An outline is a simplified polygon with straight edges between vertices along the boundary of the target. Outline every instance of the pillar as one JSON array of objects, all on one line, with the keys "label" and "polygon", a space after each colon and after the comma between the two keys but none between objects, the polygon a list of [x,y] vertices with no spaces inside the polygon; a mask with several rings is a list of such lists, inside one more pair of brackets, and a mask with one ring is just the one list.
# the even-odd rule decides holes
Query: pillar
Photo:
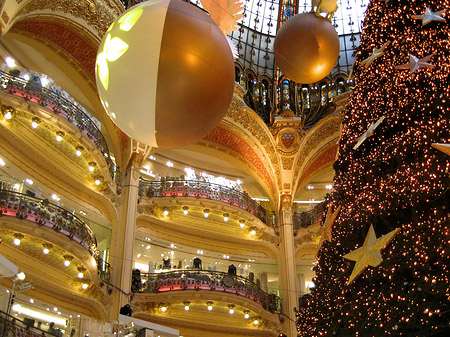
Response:
[{"label": "pillar", "polygon": [[283,332],[288,335],[286,336],[293,337],[297,336],[296,319],[294,308],[298,306],[297,289],[296,290],[297,280],[295,250],[292,216],[292,196],[289,194],[283,194],[281,197],[281,208],[279,220],[280,238],[278,266],[279,264],[280,294],[282,305],[283,316],[285,320],[283,324]]},{"label": "pillar", "polygon": [[267,272],[263,272],[259,274],[258,277],[261,281],[261,286],[262,290],[268,293],[268,277]]},{"label": "pillar", "polygon": [[122,186],[121,203],[118,210],[118,221],[117,225],[113,227],[111,235],[110,261],[112,269],[112,282],[115,287],[114,292],[113,305],[111,309],[110,318],[111,321],[117,319],[121,307],[129,303],[129,296],[131,289],[135,234],[137,209],[139,194],[139,170],[145,157],[148,153],[146,152],[136,151],[132,153],[122,180]]}]

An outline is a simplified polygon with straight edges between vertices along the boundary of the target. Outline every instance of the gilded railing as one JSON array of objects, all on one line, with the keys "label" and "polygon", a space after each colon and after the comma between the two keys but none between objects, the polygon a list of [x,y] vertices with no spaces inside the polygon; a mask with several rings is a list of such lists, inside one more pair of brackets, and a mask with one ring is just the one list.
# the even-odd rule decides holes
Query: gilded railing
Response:
[{"label": "gilded railing", "polygon": [[254,215],[262,221],[268,226],[272,227],[276,227],[275,213],[267,210],[256,201],[246,194],[234,189],[225,187],[221,185],[204,181],[196,180],[175,180],[148,181],[140,180],[140,195],[151,198],[164,197],[192,197],[209,199],[227,203],[245,210]]},{"label": "gilded railing", "polygon": [[71,102],[57,93],[38,84],[28,81],[16,76],[0,71],[0,90],[5,92],[39,104],[67,120],[74,125],[92,141],[103,155],[108,166],[109,172],[114,181],[117,174],[115,165],[110,156],[109,148],[103,135],[95,123],[84,112]]},{"label": "gilded railing", "polygon": [[0,310],[0,336],[5,337],[13,336],[30,337],[51,337],[58,336],[58,333],[51,333],[47,331],[42,330],[31,325],[33,321],[29,320],[28,323],[18,319]]},{"label": "gilded railing", "polygon": [[71,212],[59,206],[52,203],[47,199],[42,199],[7,189],[8,183],[0,182],[0,216],[9,216],[30,221],[35,223],[40,226],[44,226],[48,227],[78,243],[87,250],[95,259],[97,263],[97,270],[100,277],[105,281],[109,281],[110,275],[110,268],[109,264],[101,259],[97,245],[97,240],[93,231],[87,224]]},{"label": "gilded railing", "polygon": [[306,228],[311,225],[320,221],[321,221],[324,214],[326,203],[325,201],[318,204],[312,209],[308,211],[302,212],[294,212],[293,217],[293,223],[294,229]]},{"label": "gilded railing", "polygon": [[177,271],[158,273],[142,273],[138,275],[134,273],[133,277],[132,288],[132,292],[144,292],[159,293],[171,291],[192,290],[205,290],[210,291],[225,292],[245,297],[254,301],[260,305],[266,310],[273,313],[281,313],[281,304],[280,299],[277,295],[264,292],[258,285],[247,278],[240,276],[218,271],[200,270],[177,270]]}]

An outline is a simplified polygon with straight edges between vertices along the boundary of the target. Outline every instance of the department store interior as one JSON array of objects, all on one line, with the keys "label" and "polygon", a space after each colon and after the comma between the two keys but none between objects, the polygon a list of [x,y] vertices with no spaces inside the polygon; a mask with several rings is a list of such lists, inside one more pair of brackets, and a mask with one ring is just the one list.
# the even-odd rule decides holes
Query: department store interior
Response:
[{"label": "department store interior", "polygon": [[[333,163],[336,157],[340,128],[340,114],[355,84],[350,75],[368,0],[338,0],[338,9],[331,21],[339,35],[340,49],[338,62],[330,74],[319,82],[308,85],[298,84],[278,75],[273,52],[273,44],[278,27],[291,16],[311,10],[310,2],[283,0],[244,0],[244,16],[229,37],[237,47],[232,101],[223,120],[206,137],[190,145],[169,149],[154,148],[128,137],[109,118],[98,96],[95,84],[95,58],[99,44],[109,24],[137,2],[113,0],[5,0],[1,6],[0,71],[0,257],[0,329],[25,336],[139,336],[137,326],[149,332],[144,336],[261,336],[296,335],[295,315],[304,298],[313,288],[315,257],[321,242],[321,223],[325,214],[325,201],[333,186]],[[291,137],[288,142],[282,137],[288,131]],[[130,314],[134,320],[119,319]],[[199,0],[189,5],[201,7]]]}]

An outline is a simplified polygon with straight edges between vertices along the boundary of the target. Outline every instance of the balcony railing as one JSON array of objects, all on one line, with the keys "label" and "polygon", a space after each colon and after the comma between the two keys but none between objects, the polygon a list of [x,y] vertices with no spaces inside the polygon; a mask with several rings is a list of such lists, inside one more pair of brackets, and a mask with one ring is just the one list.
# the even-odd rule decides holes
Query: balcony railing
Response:
[{"label": "balcony railing", "polygon": [[281,313],[281,305],[280,298],[274,294],[269,294],[260,289],[257,284],[244,277],[218,271],[200,270],[180,270],[176,271],[161,273],[141,273],[139,278],[133,277],[132,292],[143,292],[160,293],[169,291],[192,290],[205,290],[231,293],[248,298],[256,302],[266,310],[273,313]]},{"label": "balcony railing", "polygon": [[204,181],[190,180],[177,180],[151,181],[140,180],[140,195],[151,198],[162,197],[191,197],[202,198],[220,201],[241,208],[254,215],[270,227],[276,227],[275,213],[268,211],[256,201],[252,199],[246,194],[234,189],[228,188],[221,185]]},{"label": "balcony railing", "polygon": [[23,79],[19,77],[0,71],[0,90],[5,92],[39,104],[47,108],[56,114],[64,118],[74,125],[89,138],[90,138],[103,155],[108,166],[109,172],[114,181],[117,174],[115,165],[109,155],[109,149],[105,139],[95,123],[84,112],[71,102],[65,98],[59,95],[55,92],[40,85]]},{"label": "balcony railing", "polygon": [[0,311],[0,336],[5,337],[13,336],[30,337],[54,337],[59,335],[55,334],[37,328],[2,311]]},{"label": "balcony railing", "polygon": [[109,281],[110,277],[110,268],[109,264],[101,259],[97,245],[97,241],[94,233],[88,225],[69,211],[52,203],[47,199],[42,199],[7,189],[9,184],[0,181],[0,216],[9,216],[34,222],[38,225],[48,227],[68,237],[82,246],[94,257],[97,263],[97,268],[99,276],[105,281]]},{"label": "balcony railing", "polygon": [[326,203],[325,201],[318,204],[312,209],[308,211],[302,212],[294,212],[293,217],[293,223],[294,229],[306,228],[322,220],[323,215],[325,210]]}]

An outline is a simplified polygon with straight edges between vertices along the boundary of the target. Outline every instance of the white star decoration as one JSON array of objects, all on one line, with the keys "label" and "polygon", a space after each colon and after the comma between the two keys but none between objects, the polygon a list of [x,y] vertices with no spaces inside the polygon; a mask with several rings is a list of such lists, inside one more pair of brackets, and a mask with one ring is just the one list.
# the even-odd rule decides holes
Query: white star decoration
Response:
[{"label": "white star decoration", "polygon": [[432,12],[429,8],[426,8],[424,14],[422,15],[412,15],[411,17],[414,19],[421,19],[422,21],[422,26],[423,26],[433,21],[446,22],[446,19],[441,16],[446,10],[441,10],[436,12]]},{"label": "white star decoration", "polygon": [[383,114],[376,122],[372,122],[368,129],[364,134],[359,137],[357,142],[355,146],[352,148],[355,150],[360,147],[361,144],[368,138],[372,136],[373,136],[375,130],[381,123],[385,118],[385,117]]},{"label": "white star decoration", "polygon": [[420,59],[415,56],[411,54],[410,55],[410,59],[409,63],[396,66],[394,67],[397,69],[409,69],[411,74],[417,70],[421,68],[428,68],[433,67],[435,66],[429,63],[428,64],[428,60],[434,55],[432,54]]}]

